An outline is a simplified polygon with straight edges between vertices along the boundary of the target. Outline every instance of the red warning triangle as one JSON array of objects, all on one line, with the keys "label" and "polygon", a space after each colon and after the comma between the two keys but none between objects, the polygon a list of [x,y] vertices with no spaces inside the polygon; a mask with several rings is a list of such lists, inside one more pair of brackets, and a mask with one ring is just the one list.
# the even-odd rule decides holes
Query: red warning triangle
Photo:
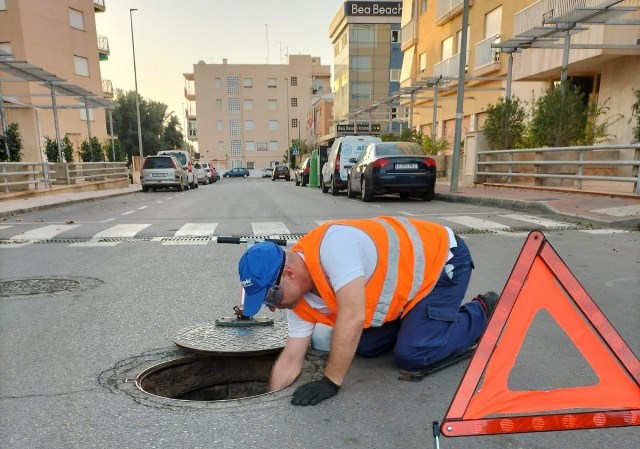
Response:
[{"label": "red warning triangle", "polygon": [[[540,231],[530,233],[506,284],[497,306],[445,416],[440,429],[445,436],[457,436],[581,429],[640,425],[640,362],[548,242]],[[509,389],[508,379],[532,321],[540,310],[546,310],[570,339],[599,378],[598,384],[541,391],[513,391]]]}]

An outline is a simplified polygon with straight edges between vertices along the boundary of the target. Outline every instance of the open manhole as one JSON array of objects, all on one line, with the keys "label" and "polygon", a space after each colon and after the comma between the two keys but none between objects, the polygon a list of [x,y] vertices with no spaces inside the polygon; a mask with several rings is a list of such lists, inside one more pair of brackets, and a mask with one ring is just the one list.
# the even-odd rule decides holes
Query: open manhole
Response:
[{"label": "open manhole", "polygon": [[136,384],[140,390],[152,395],[172,399],[191,401],[219,401],[232,400],[257,396],[268,392],[268,383],[271,370],[278,354],[222,356],[187,357],[159,364],[148,369],[141,373],[136,380]]}]

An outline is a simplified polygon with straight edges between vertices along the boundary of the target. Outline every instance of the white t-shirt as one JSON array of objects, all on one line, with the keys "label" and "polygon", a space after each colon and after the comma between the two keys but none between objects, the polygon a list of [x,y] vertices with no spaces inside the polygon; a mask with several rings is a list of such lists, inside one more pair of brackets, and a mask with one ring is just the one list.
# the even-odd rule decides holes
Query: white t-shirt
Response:
[{"label": "white t-shirt", "polygon": [[[325,274],[334,292],[358,277],[364,276],[367,283],[377,266],[377,250],[374,242],[365,232],[352,226],[338,225],[331,225],[326,232],[320,245],[320,261]],[[289,336],[296,338],[306,337],[313,334],[315,324],[302,320],[293,310],[287,310]],[[313,308],[318,310],[322,313],[328,315],[330,311],[323,299],[310,291],[303,295],[304,300]],[[449,235],[450,248],[457,246],[453,231],[446,227]],[[450,251],[447,260],[453,256]],[[303,253],[297,253],[303,258]],[[450,272],[452,277],[452,266]]]}]

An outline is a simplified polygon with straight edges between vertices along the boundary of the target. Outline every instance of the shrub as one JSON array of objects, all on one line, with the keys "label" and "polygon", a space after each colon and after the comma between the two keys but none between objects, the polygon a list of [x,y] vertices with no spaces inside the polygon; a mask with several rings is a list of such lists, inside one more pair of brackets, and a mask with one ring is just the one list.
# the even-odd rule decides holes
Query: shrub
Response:
[{"label": "shrub", "polygon": [[581,145],[592,145],[606,142],[613,136],[607,132],[608,128],[623,118],[622,114],[618,113],[611,117],[606,116],[611,109],[607,104],[610,98],[608,98],[600,104],[596,101],[590,101],[586,113],[586,125],[584,138],[578,142]]},{"label": "shrub", "polygon": [[[103,143],[103,148],[102,150],[105,155],[107,155],[107,160],[110,162],[127,162],[127,154],[126,149],[123,144],[119,139],[114,139],[114,147],[112,152],[111,139],[106,139]],[[113,154],[115,151],[115,159],[114,161]]]},{"label": "shrub", "polygon": [[[10,123],[5,134],[0,134],[0,162],[20,162],[22,157],[22,150],[23,148],[21,135],[19,131],[19,125],[16,123]],[[6,153],[5,142],[9,152],[8,158]]]},{"label": "shrub", "polygon": [[102,152],[102,148],[97,138],[95,136],[90,139],[90,144],[88,140],[84,140],[81,144],[80,154],[83,162],[101,162],[105,161],[104,153]]},{"label": "shrub", "polygon": [[633,143],[640,143],[640,89],[633,89],[632,87],[633,94],[636,100],[632,106],[631,116],[628,123],[634,123],[632,134],[632,139]]},{"label": "shrub", "polygon": [[517,96],[510,99],[501,98],[495,105],[489,105],[486,111],[487,115],[485,123],[483,127],[483,131],[491,150],[523,148],[524,138],[527,126],[526,119],[527,115],[525,111],[524,104]]},{"label": "shrub", "polygon": [[427,155],[436,155],[441,154],[445,151],[450,148],[450,142],[445,138],[433,139],[430,137],[424,136],[422,143],[422,147]]}]

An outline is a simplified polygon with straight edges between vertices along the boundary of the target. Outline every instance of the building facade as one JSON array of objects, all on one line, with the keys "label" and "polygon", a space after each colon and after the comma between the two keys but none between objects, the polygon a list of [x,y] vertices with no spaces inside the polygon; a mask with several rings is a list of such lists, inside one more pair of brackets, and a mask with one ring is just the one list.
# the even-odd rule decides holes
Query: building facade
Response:
[{"label": "building facade", "polygon": [[[462,138],[478,136],[484,122],[486,108],[506,95],[509,87],[512,94],[528,102],[539,96],[561,79],[566,35],[570,33],[567,72],[568,80],[580,87],[591,98],[606,101],[612,112],[628,116],[633,102],[632,89],[640,86],[640,54],[636,39],[640,34],[638,0],[617,1],[585,0],[578,2],[566,0],[469,1],[465,74],[466,78]],[[403,0],[402,36],[403,64],[401,78],[402,90],[418,89],[413,98],[413,127],[428,135],[453,141],[455,127],[457,82],[460,65],[462,42],[463,0]],[[626,119],[617,121],[610,130],[612,143],[630,143],[631,129]],[[614,13],[602,7],[603,14],[599,15],[596,10],[604,3],[613,9],[623,7],[624,13]],[[474,157],[473,146],[464,145],[470,168]],[[600,23],[608,16],[627,23],[622,25]],[[509,61],[512,57],[511,84],[507,80]],[[403,103],[408,104],[408,95],[403,95]]]},{"label": "building facade", "polygon": [[[222,64],[207,64],[202,61],[194,65],[192,73],[185,73],[185,96],[188,102],[186,110],[187,128],[187,137],[197,145],[201,159],[210,161],[219,169],[242,167],[255,170],[277,165],[289,159],[289,150],[295,140],[306,141],[309,145],[315,137],[308,125],[308,113],[314,100],[330,91],[330,67],[321,64],[320,58],[307,55],[289,55],[288,64],[228,64],[225,58]],[[294,163],[297,156],[295,148],[290,156]]]},{"label": "building facade", "polygon": [[[0,0],[0,51],[13,56],[9,60],[26,62],[64,81],[67,86],[79,87],[78,91],[87,91],[97,98],[110,98],[113,94],[109,81],[101,78],[100,61],[108,58],[109,50],[107,37],[97,35],[95,14],[105,11],[105,0],[48,0],[45,7],[40,0]],[[0,82],[5,114],[7,123],[17,123],[23,140],[23,162],[44,161],[44,137],[54,140],[56,135],[50,88],[37,81],[28,82],[5,73],[0,68],[0,78],[12,78],[12,82]],[[90,134],[102,143],[108,137],[104,109],[89,108],[89,123],[87,123],[87,112],[80,97],[57,92],[57,120],[61,139],[68,135],[77,151]]]},{"label": "building facade", "polygon": [[[397,90],[400,86],[400,75],[402,64],[401,42],[402,42],[400,22],[403,8],[402,2],[356,1],[345,1],[337,12],[329,26],[329,36],[333,45],[334,63],[333,68],[334,124],[370,122],[381,126],[383,130],[389,129],[389,113],[371,117],[362,115],[358,117],[354,113]],[[392,126],[392,130],[398,131],[400,124],[396,121]],[[335,125],[333,132],[335,138],[336,131]]]}]

